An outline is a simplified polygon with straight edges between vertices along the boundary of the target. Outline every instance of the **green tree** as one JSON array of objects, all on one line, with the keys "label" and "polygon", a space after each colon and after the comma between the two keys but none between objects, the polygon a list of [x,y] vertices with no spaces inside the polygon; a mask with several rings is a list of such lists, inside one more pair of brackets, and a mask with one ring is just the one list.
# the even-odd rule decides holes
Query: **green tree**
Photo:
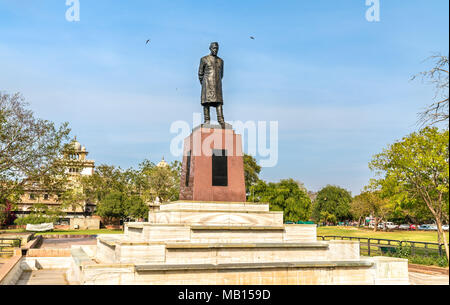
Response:
[{"label": "green tree", "polygon": [[364,217],[369,216],[374,216],[374,231],[376,232],[378,228],[378,224],[384,219],[386,219],[393,210],[392,207],[392,203],[387,199],[381,197],[381,193],[378,191],[367,191],[367,190],[359,195],[355,196],[350,204],[351,210],[354,216],[358,217],[359,221]]},{"label": "green tree", "polygon": [[320,214],[320,218],[319,216],[320,222],[325,223],[329,223],[336,224],[338,220],[337,219],[336,215],[332,214],[327,211],[321,211]]},{"label": "green tree", "polygon": [[[161,166],[157,166],[148,160],[144,160],[139,166],[138,170],[131,168],[124,170],[119,167],[104,165],[100,165],[96,170],[92,176],[83,177],[81,181],[81,186],[86,200],[93,203],[97,203],[97,215],[101,216],[110,221],[114,218],[120,218],[121,220],[146,218],[148,211],[148,202],[152,202],[159,198],[162,202],[178,200],[180,183],[181,164],[177,161]],[[77,197],[72,190],[68,197],[70,202],[76,202]]]},{"label": "green tree", "polygon": [[420,197],[409,197],[407,192],[403,190],[394,176],[390,176],[382,180],[373,179],[369,188],[379,193],[380,197],[389,200],[391,210],[390,216],[392,221],[399,220],[402,222],[413,223],[417,224],[433,220],[433,216],[430,211]]},{"label": "green tree", "polygon": [[106,196],[114,192],[126,193],[129,188],[126,184],[127,180],[124,176],[123,170],[119,167],[111,166],[104,164],[97,167],[92,176],[85,176],[81,178],[81,184],[86,200],[95,203],[102,201]]},{"label": "green tree", "polygon": [[140,164],[140,170],[141,177],[139,180],[141,184],[140,187],[143,191],[142,192],[143,197],[148,201],[155,201],[158,197],[161,202],[174,201],[178,200],[180,187],[181,165],[180,161],[175,161],[165,166],[157,166],[147,160]]},{"label": "green tree", "polygon": [[259,166],[256,160],[253,156],[245,154],[244,155],[243,159],[244,165],[244,171],[246,190],[247,195],[249,196],[250,191],[250,187],[256,184],[259,180],[259,176],[258,176],[261,171],[261,166]]},{"label": "green tree", "polygon": [[441,132],[436,128],[426,127],[418,132],[414,132],[400,141],[391,145],[381,153],[375,156],[370,164],[370,168],[376,172],[381,178],[377,180],[382,189],[388,187],[394,181],[395,188],[392,192],[411,198],[416,199],[418,203],[422,202],[426,205],[434,217],[438,230],[438,235],[439,239],[444,241],[447,257],[449,256],[449,251],[446,236],[443,232],[442,227],[443,221],[448,220],[449,200],[449,131],[447,130]]},{"label": "green tree", "polygon": [[363,224],[365,218],[371,215],[371,211],[368,208],[368,204],[367,206],[366,201],[362,194],[359,195],[355,196],[350,204],[350,212],[351,212],[354,219],[358,219],[358,226],[360,226],[362,222]]},{"label": "green tree", "polygon": [[268,202],[272,211],[284,211],[284,220],[296,222],[309,220],[311,205],[311,201],[306,191],[300,187],[301,184],[291,179],[280,180],[280,183],[267,183],[261,180],[260,180],[250,188],[251,194],[251,198],[253,202]]},{"label": "green tree", "polygon": [[108,223],[112,223],[113,219],[117,219],[124,220],[127,216],[127,210],[125,204],[126,199],[122,192],[113,191],[105,196],[98,204],[96,214],[100,216],[105,219]]},{"label": "green tree", "polygon": [[135,220],[148,218],[147,217],[149,209],[147,204],[145,204],[145,203],[141,197],[137,195],[127,197],[124,201],[124,205],[125,213],[127,217]]},{"label": "green tree", "polygon": [[64,217],[65,213],[63,213],[59,207],[50,207],[44,204],[40,203],[41,204],[36,204],[32,206],[31,213],[26,216],[18,218],[13,222],[17,225],[36,224],[49,223],[53,223],[62,217]]},{"label": "green tree", "polygon": [[97,208],[96,214],[104,218],[107,223],[111,223],[115,219],[119,219],[123,221],[136,220],[143,219],[147,217],[148,211],[148,207],[145,203],[140,196],[136,195],[129,196],[121,192],[113,191],[108,194],[98,203]]},{"label": "green tree", "polygon": [[67,123],[62,124],[58,129],[52,122],[36,118],[31,110],[27,109],[27,105],[20,94],[9,95],[0,93],[0,206],[8,200],[17,203],[27,183],[37,184],[49,194],[57,194],[63,187],[67,180],[64,163],[60,162],[63,158],[65,151],[70,150],[68,143],[70,130]]},{"label": "green tree", "polygon": [[77,212],[77,210],[84,210],[86,197],[81,186],[77,184],[68,184],[68,186],[65,190],[61,195],[58,201],[61,203],[63,208],[68,208],[72,210],[73,212]]},{"label": "green tree", "polygon": [[[65,192],[62,197],[62,201],[75,209],[80,200],[86,201],[97,204],[96,214],[103,217],[106,221],[111,222],[114,218],[123,220],[131,218],[144,218],[141,211],[146,209],[142,205],[142,200],[139,195],[139,191],[137,188],[138,172],[132,169],[123,170],[119,167],[104,165],[99,165],[92,176],[86,176],[81,178],[80,188],[74,187]],[[136,203],[136,207],[132,206]]]},{"label": "green tree", "polygon": [[[326,212],[329,214],[334,215],[337,221],[350,220],[352,217],[350,210],[350,203],[352,199],[350,192],[340,187],[331,185],[327,185],[318,192],[316,199],[313,205],[313,210],[312,215],[314,220],[318,222],[324,219],[321,216],[321,212]],[[323,216],[328,214],[322,214]]]}]

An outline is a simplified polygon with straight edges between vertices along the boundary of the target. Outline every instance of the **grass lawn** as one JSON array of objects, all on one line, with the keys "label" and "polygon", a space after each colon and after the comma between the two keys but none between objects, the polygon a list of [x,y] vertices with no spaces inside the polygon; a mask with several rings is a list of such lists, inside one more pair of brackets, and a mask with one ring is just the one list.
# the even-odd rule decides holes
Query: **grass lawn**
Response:
[{"label": "grass lawn", "polygon": [[[433,242],[438,242],[436,231],[425,232],[427,231],[399,231],[387,232],[379,231],[375,232],[371,229],[364,229],[352,227],[317,227],[317,235],[324,236],[328,236],[332,235],[337,236],[343,236],[356,237],[371,238],[388,239],[406,241]],[[449,233],[446,231],[447,241],[449,241]]]},{"label": "grass lawn", "polygon": [[[88,235],[109,234],[122,234],[123,230],[100,229],[98,230],[55,230],[48,232],[37,232],[36,235]],[[22,229],[18,229],[16,230],[0,230],[0,233],[17,233],[26,232],[28,231]]]}]

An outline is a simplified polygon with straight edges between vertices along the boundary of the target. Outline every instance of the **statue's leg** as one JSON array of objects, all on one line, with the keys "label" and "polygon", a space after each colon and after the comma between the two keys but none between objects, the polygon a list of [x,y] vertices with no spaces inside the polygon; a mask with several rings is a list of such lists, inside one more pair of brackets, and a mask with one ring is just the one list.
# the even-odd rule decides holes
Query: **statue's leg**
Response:
[{"label": "statue's leg", "polygon": [[208,106],[203,106],[204,112],[204,118],[205,124],[210,124],[210,107]]},{"label": "statue's leg", "polygon": [[217,105],[216,107],[217,117],[219,124],[223,127],[221,128],[225,128],[225,124],[223,112],[223,107],[222,105]]}]

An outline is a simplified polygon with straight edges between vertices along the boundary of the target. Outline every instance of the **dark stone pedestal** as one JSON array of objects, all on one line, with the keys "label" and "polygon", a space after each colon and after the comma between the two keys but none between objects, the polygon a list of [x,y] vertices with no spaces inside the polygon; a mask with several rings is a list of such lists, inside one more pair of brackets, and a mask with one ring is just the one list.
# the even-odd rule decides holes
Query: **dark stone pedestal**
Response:
[{"label": "dark stone pedestal", "polygon": [[217,125],[202,125],[195,128],[189,137],[185,139],[180,191],[180,200],[209,201],[245,202],[246,198],[244,172],[242,146],[242,141],[241,136],[236,134],[230,124],[224,129]]}]

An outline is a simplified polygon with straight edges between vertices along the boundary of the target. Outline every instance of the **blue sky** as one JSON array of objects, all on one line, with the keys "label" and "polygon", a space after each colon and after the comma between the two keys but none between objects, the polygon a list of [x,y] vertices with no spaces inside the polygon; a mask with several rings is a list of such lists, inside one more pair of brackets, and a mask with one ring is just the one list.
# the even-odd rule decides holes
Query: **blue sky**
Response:
[{"label": "blue sky", "polygon": [[200,86],[196,75],[200,58],[208,53],[210,41],[219,41],[221,48],[219,54],[225,61],[224,94],[225,120],[254,120],[279,121],[279,161],[276,167],[263,169],[261,178],[271,181],[291,177],[304,183],[308,189],[315,191],[328,184],[339,185],[357,194],[373,175],[367,167],[371,158],[389,144],[416,130],[417,113],[433,100],[433,87],[418,81],[410,82],[411,76],[430,67],[431,63],[423,60],[435,53],[448,54],[449,1],[445,0],[381,0],[381,22],[367,22],[365,0],[201,1],[172,0],[168,1],[80,0],[80,22],[68,22],[65,18],[67,7],[64,0],[0,0],[0,90],[4,92],[21,92],[38,116],[59,123],[67,121],[80,142],[85,145],[96,162],[131,167],[146,158],[157,163],[163,155],[172,162],[169,146],[174,135],[169,132],[171,123],[180,119],[192,123],[192,113],[202,111],[199,102]]}]

